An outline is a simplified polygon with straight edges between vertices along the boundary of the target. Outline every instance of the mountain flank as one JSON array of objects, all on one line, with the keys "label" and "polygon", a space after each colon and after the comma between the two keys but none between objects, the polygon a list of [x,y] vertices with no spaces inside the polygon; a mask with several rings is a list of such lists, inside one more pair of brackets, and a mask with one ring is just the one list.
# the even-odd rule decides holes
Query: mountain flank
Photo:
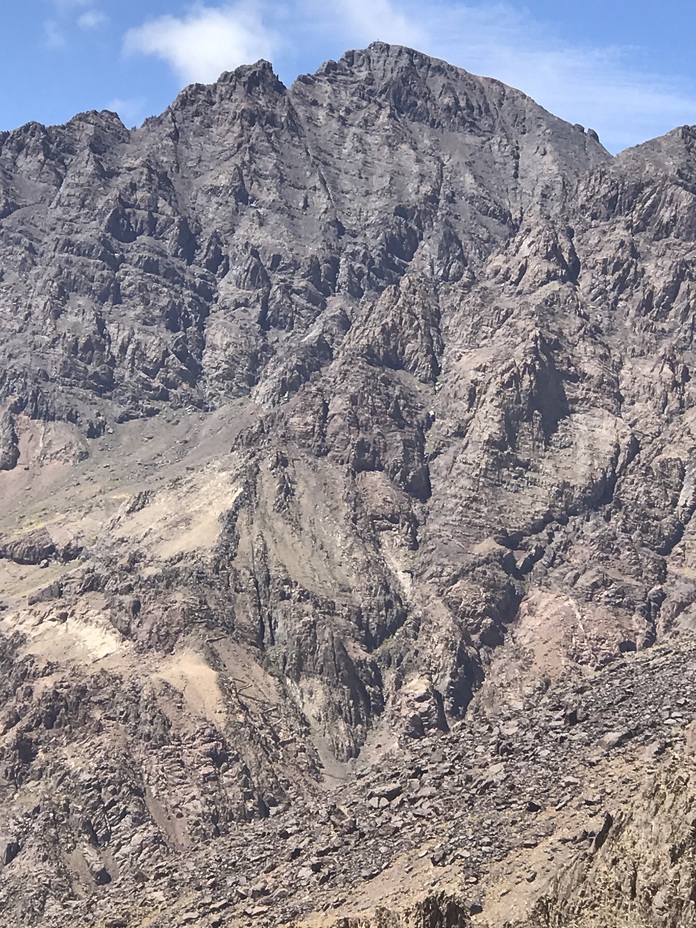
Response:
[{"label": "mountain flank", "polygon": [[696,412],[693,387],[696,292],[696,128],[687,126],[612,158],[592,131],[556,119],[519,91],[402,47],[376,43],[284,86],[264,61],[185,89],[164,113],[129,131],[112,112],[85,112],[59,128],[31,123],[0,138],[0,926],[56,928],[227,928],[287,925],[297,928],[685,928],[696,924],[696,661]]}]

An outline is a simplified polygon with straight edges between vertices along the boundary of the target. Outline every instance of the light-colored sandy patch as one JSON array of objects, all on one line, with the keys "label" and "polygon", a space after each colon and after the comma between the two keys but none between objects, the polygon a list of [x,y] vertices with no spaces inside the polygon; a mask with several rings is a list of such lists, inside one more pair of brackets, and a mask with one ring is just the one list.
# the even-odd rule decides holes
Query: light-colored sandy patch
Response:
[{"label": "light-colored sandy patch", "polygon": [[495,650],[490,671],[475,699],[488,708],[505,705],[521,708],[528,697],[544,685],[570,674],[591,675],[604,661],[619,658],[619,642],[631,637],[630,619],[620,620],[598,605],[582,608],[571,598],[541,590],[530,592],[521,605],[517,620],[509,626],[504,644]]},{"label": "light-colored sandy patch", "polygon": [[512,637],[516,645],[525,649],[533,655],[534,665],[537,671],[555,677],[571,663],[592,665],[603,649],[617,657],[619,641],[632,633],[629,620],[623,624],[600,606],[580,610],[573,599],[541,591],[536,591],[527,596],[521,606],[518,620],[512,628]]},{"label": "light-colored sandy patch", "polygon": [[169,810],[164,802],[154,794],[151,787],[147,785],[145,796],[146,805],[154,821],[169,838],[175,847],[182,849],[190,847],[192,842],[183,818],[179,818]]},{"label": "light-colored sandy patch", "polygon": [[182,553],[215,546],[220,533],[220,516],[232,506],[241,492],[227,472],[211,468],[194,478],[180,482],[159,491],[153,499],[137,512],[128,513],[128,504],[124,505],[115,520],[113,528],[115,536],[150,548],[155,557],[170,558]]},{"label": "light-colored sandy patch", "polygon": [[403,595],[407,601],[411,600],[413,592],[413,578],[412,565],[413,559],[405,545],[395,541],[390,533],[385,533],[380,539],[380,549],[384,560],[396,579]]},{"label": "light-colored sandy patch", "polygon": [[546,674],[554,677],[559,674],[567,662],[567,651],[569,646],[577,646],[578,639],[584,639],[587,633],[583,618],[574,602],[570,599],[534,592],[522,603],[518,619],[512,631],[514,642],[520,647],[527,649],[533,656],[533,661],[538,674]]},{"label": "light-colored sandy patch", "polygon": [[[253,707],[263,707],[268,708],[282,705],[286,698],[284,687],[294,690],[295,684],[285,679],[282,690],[277,679],[256,662],[245,649],[227,637],[212,639],[211,647],[215,650],[226,685],[239,702],[249,704]],[[297,700],[301,701],[301,695],[298,688],[295,694]]]},{"label": "light-colored sandy patch", "polygon": [[86,453],[85,442],[76,427],[66,423],[52,422],[47,423],[31,420],[24,416],[14,418],[19,441],[20,458],[17,466],[13,470],[0,472],[0,501],[5,519],[14,509],[19,517],[25,514],[27,505],[36,506],[48,498],[53,488],[70,474],[71,469]]},{"label": "light-colored sandy patch", "polygon": [[56,421],[44,422],[30,419],[24,415],[16,418],[16,426],[19,439],[20,457],[20,465],[33,467],[37,465],[44,467],[47,463],[60,464],[72,464],[86,453],[87,442],[77,427],[66,422]]},{"label": "light-colored sandy patch", "polygon": [[129,649],[130,645],[106,619],[97,613],[89,613],[79,616],[72,616],[63,622],[34,612],[28,612],[18,615],[13,624],[16,629],[27,635],[27,642],[24,649],[24,654],[33,654],[52,661],[90,666],[112,655]]},{"label": "light-colored sandy patch", "polygon": [[217,725],[226,715],[223,696],[219,683],[218,673],[209,666],[201,654],[191,648],[184,648],[168,658],[161,664],[157,672],[152,675],[153,681],[161,680],[167,683],[182,694],[189,710],[196,715],[204,717]]},{"label": "light-colored sandy patch", "polygon": [[53,582],[61,578],[71,570],[70,566],[57,562],[52,562],[46,569],[31,565],[20,565],[4,558],[0,562],[0,597],[7,598],[16,598],[30,595],[48,586]]},{"label": "light-colored sandy patch", "polygon": [[[568,868],[592,857],[577,849],[577,838],[583,831],[596,833],[602,826],[606,812],[627,808],[644,783],[646,771],[641,761],[620,756],[608,756],[600,754],[595,757],[596,766],[586,771],[587,779],[572,780],[568,785],[568,795],[575,800],[586,794],[604,793],[607,799],[599,805],[588,806],[584,802],[570,801],[559,810],[549,809],[539,814],[538,823],[544,822],[549,834],[533,848],[515,848],[502,860],[494,862],[486,882],[486,899],[484,912],[471,921],[486,928],[512,928],[516,925],[529,925],[535,907],[539,900],[554,893],[556,881]],[[582,767],[573,771],[583,778]]]},{"label": "light-colored sandy patch", "polygon": [[524,854],[513,855],[505,860],[504,865],[497,864],[493,869],[487,886],[485,912],[473,921],[489,928],[510,928],[515,924],[527,924],[538,901],[546,895],[559,869],[573,863],[573,850],[561,845],[554,839],[548,839],[533,849],[527,849]]}]

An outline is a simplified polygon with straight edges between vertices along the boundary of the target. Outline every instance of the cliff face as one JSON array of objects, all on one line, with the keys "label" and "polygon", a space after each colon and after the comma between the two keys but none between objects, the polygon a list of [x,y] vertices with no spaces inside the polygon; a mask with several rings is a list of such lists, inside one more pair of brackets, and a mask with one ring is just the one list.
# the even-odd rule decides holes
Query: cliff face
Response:
[{"label": "cliff face", "polygon": [[[636,801],[633,822],[646,821],[652,800],[634,796],[648,749],[651,777],[677,798],[660,807],[674,829],[681,795],[669,778],[696,706],[688,662],[695,620],[693,344],[696,132],[687,126],[612,159],[593,134],[555,118],[519,92],[405,49],[376,43],[284,88],[265,61],[186,89],[164,114],[129,132],[111,112],[81,114],[63,127],[28,126],[0,137],[0,592],[0,900],[8,925],[289,924],[326,908],[323,924],[447,925],[543,918],[557,926],[580,923],[582,886],[594,886],[609,848],[622,847],[612,803]],[[679,883],[678,904],[658,915],[649,889],[618,914],[616,924],[690,925],[694,903]],[[636,873],[677,867],[635,852]],[[608,889],[598,919],[617,905]]]}]

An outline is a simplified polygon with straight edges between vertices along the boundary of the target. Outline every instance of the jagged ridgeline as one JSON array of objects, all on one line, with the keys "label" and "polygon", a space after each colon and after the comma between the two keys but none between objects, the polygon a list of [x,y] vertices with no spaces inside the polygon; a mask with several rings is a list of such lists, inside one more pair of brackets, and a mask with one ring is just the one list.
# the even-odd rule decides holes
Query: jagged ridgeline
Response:
[{"label": "jagged ridgeline", "polygon": [[695,925],[693,769],[696,453],[693,394],[696,206],[696,131],[688,126],[613,158],[592,131],[565,123],[516,90],[401,47],[377,43],[284,86],[265,61],[185,89],[166,112],[129,131],[112,112],[84,113],[59,128],[30,123],[0,140],[0,925],[114,928],[294,925],[298,928],[606,927]]}]

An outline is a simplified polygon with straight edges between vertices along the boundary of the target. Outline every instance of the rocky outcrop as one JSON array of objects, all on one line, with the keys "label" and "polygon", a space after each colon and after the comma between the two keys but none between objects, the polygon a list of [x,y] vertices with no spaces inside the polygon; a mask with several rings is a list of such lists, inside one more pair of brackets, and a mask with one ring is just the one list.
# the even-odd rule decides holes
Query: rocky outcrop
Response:
[{"label": "rocky outcrop", "polygon": [[453,899],[449,899],[441,893],[416,904],[408,910],[399,914],[385,910],[377,911],[374,916],[366,918],[343,918],[336,923],[336,928],[464,928],[471,923],[464,911],[462,905]]},{"label": "rocky outcrop", "polygon": [[19,442],[12,416],[7,412],[0,422],[0,470],[12,470],[16,465],[19,459],[20,454],[19,449]]},{"label": "rocky outcrop", "polygon": [[651,780],[634,803],[614,816],[606,813],[602,827],[594,837],[592,846],[574,862],[573,868],[555,878],[551,894],[537,904],[532,924],[594,926],[606,924],[607,913],[611,912],[615,924],[690,926],[696,917],[693,897],[694,857],[692,766],[689,762],[687,767],[672,768],[666,776]]}]

